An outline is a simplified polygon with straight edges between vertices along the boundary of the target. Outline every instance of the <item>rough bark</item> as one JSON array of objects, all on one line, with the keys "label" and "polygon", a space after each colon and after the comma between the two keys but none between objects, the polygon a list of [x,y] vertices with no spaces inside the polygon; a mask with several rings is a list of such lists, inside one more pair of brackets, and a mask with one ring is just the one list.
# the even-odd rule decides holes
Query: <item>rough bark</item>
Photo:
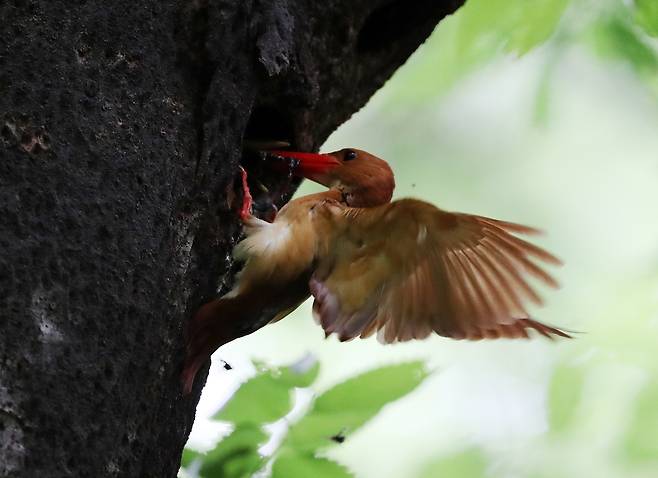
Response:
[{"label": "rough bark", "polygon": [[[234,210],[241,191],[234,185],[238,165],[247,159],[242,148],[243,138],[287,139],[298,149],[313,150],[376,91],[428,35],[441,18],[455,9],[462,1],[410,0],[141,0],[3,0],[0,11],[0,477],[175,476],[182,447],[191,428],[201,382],[190,397],[181,397],[179,377],[183,356],[183,324],[196,308],[229,285],[233,272],[230,254],[241,230]],[[273,178],[252,163],[252,178],[268,185],[276,203],[286,202],[296,185],[287,178]]]}]

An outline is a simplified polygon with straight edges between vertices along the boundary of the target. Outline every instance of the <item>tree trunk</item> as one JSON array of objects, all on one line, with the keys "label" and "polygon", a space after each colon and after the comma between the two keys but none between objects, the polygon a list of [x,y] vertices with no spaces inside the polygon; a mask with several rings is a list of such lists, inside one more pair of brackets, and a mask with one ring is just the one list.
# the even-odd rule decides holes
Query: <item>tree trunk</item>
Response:
[{"label": "tree trunk", "polygon": [[[200,377],[191,396],[182,398],[179,377],[182,365],[184,323],[197,307],[229,286],[234,270],[230,252],[241,232],[236,213],[241,192],[236,180],[238,164],[247,160],[242,139],[287,139],[295,149],[315,150],[337,126],[358,110],[422,42],[442,17],[456,9],[462,1],[410,0],[139,0],[3,0],[0,4],[0,436],[0,476],[19,477],[175,476],[203,381]],[[270,199],[281,206],[297,187],[289,178],[270,176],[251,161],[250,179],[268,185],[269,194],[256,200],[265,210]]]}]

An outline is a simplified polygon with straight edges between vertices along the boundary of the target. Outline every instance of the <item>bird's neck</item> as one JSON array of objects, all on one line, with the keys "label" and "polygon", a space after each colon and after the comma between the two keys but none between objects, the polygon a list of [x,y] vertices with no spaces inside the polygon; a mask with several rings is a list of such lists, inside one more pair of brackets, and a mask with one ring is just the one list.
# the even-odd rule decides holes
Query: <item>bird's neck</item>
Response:
[{"label": "bird's neck", "polygon": [[309,207],[312,207],[321,202],[327,200],[331,201],[344,202],[342,193],[337,190],[331,189],[326,191],[307,195],[293,199],[280,210],[277,217],[281,219],[285,217],[287,220],[291,220],[299,214],[306,215]]},{"label": "bird's neck", "polygon": [[335,200],[336,201],[341,202],[345,202],[345,200],[344,193],[340,190],[336,188],[332,188],[328,190],[321,193],[320,194],[322,195],[321,199]]},{"label": "bird's neck", "polygon": [[356,185],[352,187],[344,187],[340,189],[335,189],[336,193],[340,195],[341,201],[352,207],[367,208],[379,206],[390,202],[392,197],[393,185],[383,187],[379,184],[366,184],[364,185]]},{"label": "bird's neck", "polygon": [[319,202],[325,200],[331,200],[339,202],[345,202],[343,193],[339,190],[333,188],[326,191],[321,192],[307,195],[300,198],[299,199],[305,202]]}]

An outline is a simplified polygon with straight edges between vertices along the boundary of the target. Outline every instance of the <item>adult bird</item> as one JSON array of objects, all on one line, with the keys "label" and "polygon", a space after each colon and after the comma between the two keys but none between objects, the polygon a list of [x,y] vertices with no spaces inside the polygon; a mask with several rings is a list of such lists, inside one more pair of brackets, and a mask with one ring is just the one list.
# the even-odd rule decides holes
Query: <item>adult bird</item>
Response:
[{"label": "adult bird", "polygon": [[393,174],[387,162],[358,149],[344,149],[328,154],[303,153],[283,151],[271,152],[269,156],[289,158],[292,172],[328,187],[327,191],[298,198],[289,202],[270,223],[251,216],[246,174],[243,169],[244,204],[241,212],[247,237],[235,247],[235,258],[245,262],[234,288],[222,297],[202,306],[189,324],[186,361],[182,377],[185,394],[190,391],[197,371],[219,346],[284,317],[313,294],[313,314],[327,335],[335,333],[341,341],[376,334],[385,343],[424,338],[433,333],[456,339],[528,338],[528,330],[533,329],[545,336],[570,337],[565,332],[532,319],[526,310],[526,302],[541,303],[541,299],[527,281],[530,275],[550,286],[558,285],[539,263],[560,264],[559,260],[546,251],[516,236],[539,232],[530,227],[475,215],[448,212],[416,199],[391,200],[395,184]]}]

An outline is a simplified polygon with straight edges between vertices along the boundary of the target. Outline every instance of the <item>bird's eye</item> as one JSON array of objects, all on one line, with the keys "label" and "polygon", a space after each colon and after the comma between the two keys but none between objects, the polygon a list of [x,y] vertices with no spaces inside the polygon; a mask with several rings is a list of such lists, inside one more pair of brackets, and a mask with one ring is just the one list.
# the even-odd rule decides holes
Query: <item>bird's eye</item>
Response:
[{"label": "bird's eye", "polygon": [[350,161],[356,159],[357,155],[357,153],[353,150],[346,150],[344,154],[344,161]]}]

